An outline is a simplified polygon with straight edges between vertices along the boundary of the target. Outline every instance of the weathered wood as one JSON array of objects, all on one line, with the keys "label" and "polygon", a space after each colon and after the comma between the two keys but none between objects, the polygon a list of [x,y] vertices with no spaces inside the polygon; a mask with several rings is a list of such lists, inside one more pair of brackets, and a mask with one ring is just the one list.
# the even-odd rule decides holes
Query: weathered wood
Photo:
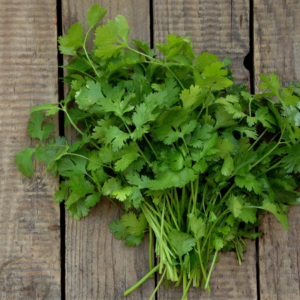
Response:
[{"label": "weathered wood", "polygon": [[[58,179],[44,174],[46,168],[41,164],[34,164],[34,176],[27,179],[19,172],[17,167],[14,163],[14,155],[25,147],[34,147],[36,143],[28,136],[27,129],[30,108],[45,102],[57,102],[57,76],[56,23],[56,1],[52,0],[0,0],[0,151],[0,295],[0,299],[59,299],[61,294],[60,275],[60,232],[59,205],[53,201],[53,194],[58,184]],[[51,120],[58,124],[57,117]]]},{"label": "weathered wood", "polygon": [[[207,52],[216,54],[222,59],[230,54],[232,59],[232,63],[231,67],[237,82],[249,82],[249,74],[243,65],[244,58],[249,53],[249,5],[248,1],[207,1],[192,0],[186,1],[180,0],[172,1],[154,0],[154,42],[165,42],[165,37],[171,33],[183,36],[190,36],[193,42],[195,53]],[[242,266],[239,266],[235,253],[221,253],[221,262],[217,264],[211,279],[211,293],[194,288],[189,291],[189,299],[233,299],[255,299],[257,291],[256,282],[256,257],[255,242],[248,241],[249,249],[245,256],[245,261]],[[181,299],[182,293],[182,288],[165,290],[162,286],[159,291],[158,299]]]},{"label": "weathered wood", "polygon": [[154,0],[154,42],[164,42],[167,35],[171,33],[182,36],[190,36],[194,46],[195,53],[207,52],[212,53],[218,56],[222,59],[230,54],[232,62],[233,75],[239,83],[246,83],[249,79],[248,71],[244,68],[243,63],[245,57],[249,52],[249,1],[241,0],[228,0],[224,1],[210,0],[174,0],[170,1],[160,0]]},{"label": "weathered wood", "polygon": [[[115,240],[113,236],[109,231],[108,224],[113,219],[120,217],[120,210],[111,204],[106,199],[102,199],[98,205],[92,209],[88,216],[77,222],[69,218],[66,214],[66,299],[103,299],[108,300],[119,299],[123,299],[123,292],[134,284],[148,272],[148,241],[146,236],[142,244],[138,248],[124,246],[124,241]],[[82,22],[85,28],[87,28],[86,20],[86,12],[94,2],[109,9],[104,21],[105,23],[107,19],[114,19],[118,14],[122,14],[127,18],[131,31],[131,37],[150,41],[150,24],[149,1],[128,0],[124,1],[79,1],[63,1],[62,13],[63,17],[63,30],[65,34],[72,23],[78,22]],[[154,289],[154,279],[149,279],[139,288],[129,296],[129,299],[149,299],[151,294]],[[70,141],[75,141],[75,134],[67,127],[67,135]]]},{"label": "weathered wood", "polygon": [[[280,77],[282,83],[285,85],[291,80],[300,81],[300,54],[299,50],[300,44],[299,28],[300,24],[299,16],[300,10],[300,2],[296,0],[292,1],[264,1],[254,1],[254,57],[255,81],[256,91],[259,81],[259,74],[274,72]],[[262,300],[276,299],[289,300],[300,298],[300,287],[299,289],[300,276],[299,272],[300,268],[299,261],[300,255],[299,251],[300,241],[299,219],[300,207],[291,207],[289,215],[290,232],[286,232],[273,215],[268,214],[262,218],[260,229],[264,234],[259,241],[260,292]]]}]

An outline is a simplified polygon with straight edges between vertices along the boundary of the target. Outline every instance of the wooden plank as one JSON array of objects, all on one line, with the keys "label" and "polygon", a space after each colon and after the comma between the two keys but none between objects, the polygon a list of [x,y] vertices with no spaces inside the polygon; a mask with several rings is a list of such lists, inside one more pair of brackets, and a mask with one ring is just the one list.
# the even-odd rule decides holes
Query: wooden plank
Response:
[{"label": "wooden plank", "polygon": [[[94,207],[89,215],[78,222],[71,219],[66,214],[66,299],[106,299],[104,300],[124,299],[123,292],[134,284],[148,272],[148,237],[146,236],[142,244],[138,248],[124,246],[124,241],[115,240],[113,236],[109,231],[108,224],[113,219],[120,217],[120,211],[107,200],[103,199],[98,205]],[[131,38],[135,38],[150,41],[150,36],[149,1],[128,0],[110,1],[72,1],[63,1],[63,30],[65,34],[72,23],[79,21],[83,23],[85,28],[88,28],[85,20],[87,11],[94,2],[109,9],[104,21],[105,23],[108,18],[113,19],[119,14],[123,15],[127,18],[131,31]],[[149,299],[151,294],[154,289],[154,279],[149,279],[139,288],[134,292],[130,294],[129,298],[134,300]],[[67,135],[70,140],[75,140],[75,134],[67,128]]]},{"label": "wooden plank", "polygon": [[[255,81],[256,91],[259,81],[259,74],[274,72],[280,77],[282,83],[285,85],[291,80],[300,81],[300,39],[299,30],[300,22],[299,18],[300,8],[300,2],[296,0],[290,1],[262,1],[254,1],[254,57]],[[259,241],[260,292],[261,300],[274,299],[291,300],[300,298],[300,290],[299,286],[300,280],[300,232],[299,228],[300,220],[299,216],[300,212],[300,207],[291,207],[289,214],[289,219],[290,231],[286,232],[273,215],[267,214],[262,220],[260,230],[264,232],[263,236]]]},{"label": "wooden plank", "polygon": [[[232,70],[237,83],[249,82],[249,74],[243,65],[244,58],[249,53],[249,5],[248,1],[239,0],[231,1],[209,1],[191,0],[187,1],[179,0],[170,1],[154,0],[154,42],[164,42],[167,35],[171,33],[182,36],[190,36],[193,42],[195,53],[208,52],[216,54],[222,59],[230,54],[232,61]],[[247,241],[249,248],[245,255],[245,260],[242,266],[239,267],[235,252],[225,253],[221,253],[221,262],[217,264],[211,279],[211,293],[194,288],[189,291],[189,299],[233,299],[256,299],[257,295],[256,276],[256,250],[254,241]],[[165,290],[162,286],[159,291],[158,299],[181,299],[182,293],[182,288]]]},{"label": "wooden plank", "polygon": [[[60,220],[59,205],[53,201],[53,194],[58,185],[58,179],[44,174],[46,168],[41,164],[34,164],[34,176],[27,179],[19,172],[17,167],[14,163],[14,155],[25,147],[34,147],[36,142],[29,137],[27,129],[30,108],[45,102],[57,102],[57,96],[56,1],[52,0],[0,0],[0,139],[0,286],[0,299],[59,299],[61,294],[60,275]],[[56,133],[58,122],[57,118],[51,118],[56,125]]]},{"label": "wooden plank", "polygon": [[195,53],[207,52],[212,53],[218,56],[222,59],[230,54],[232,61],[232,66],[233,74],[237,82],[241,83],[249,81],[249,76],[248,71],[244,68],[243,63],[245,57],[249,52],[249,2],[244,0],[228,0],[224,1],[212,0],[174,0],[170,1],[160,0],[154,0],[154,42],[164,42],[167,35],[171,33],[182,36],[190,36],[194,46]]}]

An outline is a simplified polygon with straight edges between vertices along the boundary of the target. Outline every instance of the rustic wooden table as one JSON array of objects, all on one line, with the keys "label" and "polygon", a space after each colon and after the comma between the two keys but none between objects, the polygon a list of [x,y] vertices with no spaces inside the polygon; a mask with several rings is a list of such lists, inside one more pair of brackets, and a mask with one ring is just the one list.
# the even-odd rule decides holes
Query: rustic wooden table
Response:
[{"label": "rustic wooden table", "polygon": [[[0,299],[124,299],[122,293],[144,275],[148,268],[147,238],[139,248],[124,247],[123,242],[115,240],[108,230],[108,222],[121,214],[116,208],[104,200],[93,209],[89,216],[77,222],[67,216],[53,200],[53,194],[58,185],[58,180],[44,175],[44,166],[35,164],[35,175],[29,179],[24,178],[13,163],[14,155],[20,150],[33,144],[27,133],[28,110],[33,106],[46,102],[56,102],[63,97],[63,90],[58,88],[58,61],[62,59],[57,52],[57,34],[66,33],[70,25],[78,21],[87,26],[85,19],[86,11],[95,2],[109,9],[106,18],[113,18],[118,14],[123,14],[127,19],[131,28],[131,37],[146,40],[151,43],[162,42],[169,33],[191,36],[196,52],[209,51],[223,58],[231,54],[234,77],[240,82],[247,82],[256,92],[260,73],[276,72],[284,83],[295,80],[300,82],[300,0],[109,0],[0,0],[0,189]],[[250,241],[243,265],[239,267],[234,253],[224,254],[213,275],[210,294],[192,288],[188,299],[262,299],[291,300],[300,299],[300,207],[293,207],[289,214],[290,230],[287,234],[273,216],[265,215],[259,228],[265,235],[257,241]],[[133,300],[148,299],[153,291],[156,279],[150,279],[127,298]],[[157,299],[181,299],[181,290],[171,288],[165,291],[162,286],[157,295]],[[71,141],[76,136],[67,127],[66,134]],[[247,62],[249,72],[243,65],[244,58],[250,52]],[[55,117],[56,129],[58,133],[59,120]]]}]

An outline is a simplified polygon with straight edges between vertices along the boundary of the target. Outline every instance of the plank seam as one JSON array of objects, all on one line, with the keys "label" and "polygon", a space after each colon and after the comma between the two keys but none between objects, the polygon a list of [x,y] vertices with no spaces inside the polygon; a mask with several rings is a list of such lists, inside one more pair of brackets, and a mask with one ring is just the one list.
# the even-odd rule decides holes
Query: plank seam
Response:
[{"label": "plank seam", "polygon": [[[65,252],[66,248],[65,241],[65,210],[63,202],[60,205],[60,233],[61,241],[60,245],[61,245],[60,249],[61,259],[61,299],[64,300],[66,299],[65,276]],[[58,66],[57,64],[58,72],[58,102],[64,98],[64,85],[62,80],[63,76],[63,69],[59,67],[63,64],[63,56],[58,49],[57,53],[57,58]],[[57,22],[57,38],[62,35],[62,5],[61,0],[57,0],[56,4]],[[65,136],[64,127],[64,113],[61,111],[59,111],[59,136]],[[60,182],[62,181],[62,177],[60,177]],[[56,47],[58,48],[58,42]]]}]

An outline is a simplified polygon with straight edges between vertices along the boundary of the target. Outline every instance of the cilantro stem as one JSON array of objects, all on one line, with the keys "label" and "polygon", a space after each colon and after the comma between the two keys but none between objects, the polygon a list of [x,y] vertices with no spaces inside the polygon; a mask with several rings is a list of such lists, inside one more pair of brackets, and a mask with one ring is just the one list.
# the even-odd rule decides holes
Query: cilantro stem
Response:
[{"label": "cilantro stem", "polygon": [[159,269],[159,265],[157,265],[139,281],[133,286],[131,288],[124,292],[124,296],[126,296],[133,291],[138,287],[151,276]]},{"label": "cilantro stem", "polygon": [[281,164],[281,161],[278,161],[277,163],[263,172],[256,176],[256,178],[262,175],[275,168],[280,164]]},{"label": "cilantro stem", "polygon": [[88,60],[90,65],[93,69],[96,75],[100,78],[100,77],[97,71],[94,66],[94,65],[90,59],[88,54],[86,50],[86,41],[88,37],[91,30],[92,29],[94,28],[92,26],[87,32],[87,33],[84,40],[83,47],[85,54]]},{"label": "cilantro stem", "polygon": [[184,291],[182,298],[180,299],[183,300],[187,299],[186,296],[187,298],[187,294],[193,279],[194,275],[197,275],[195,274],[196,270],[197,269],[193,270],[191,275],[190,278],[190,279],[186,287],[184,287],[186,288],[182,290]]},{"label": "cilantro stem", "polygon": [[207,289],[210,277],[215,263],[217,257],[218,251],[216,251],[213,258],[212,265],[211,265],[209,273],[207,279],[206,283],[204,288]]},{"label": "cilantro stem", "polygon": [[255,142],[254,142],[248,150],[249,151],[254,147],[256,143],[260,140],[267,130],[267,127]]},{"label": "cilantro stem", "polygon": [[[181,272],[183,272],[183,290],[184,292],[187,287],[187,274],[185,269]],[[187,300],[186,296],[181,299],[186,300]]]},{"label": "cilantro stem", "polygon": [[[139,146],[135,140],[134,142],[140,153],[147,163],[149,166],[150,164],[150,163]],[[128,132],[128,133],[132,134],[131,130],[130,129],[124,121],[123,122],[124,124]]]},{"label": "cilantro stem", "polygon": [[[200,265],[204,280],[205,280],[205,282],[207,281],[206,272],[204,269],[203,265],[201,252],[200,245],[200,240],[198,239],[196,243],[197,247],[198,256],[199,256]],[[208,291],[210,291],[210,288],[208,284]]]},{"label": "cilantro stem", "polygon": [[[149,228],[149,270],[151,271],[153,269],[152,256],[153,240],[153,231],[150,225]],[[150,278],[153,278],[153,275],[151,275]]]},{"label": "cilantro stem", "polygon": [[149,140],[148,139],[144,133],[143,136],[147,142],[155,156],[157,159],[157,154],[151,144]]},{"label": "cilantro stem", "polygon": [[175,217],[173,213],[173,211],[170,205],[169,200],[170,194],[169,197],[167,195],[166,198],[167,202],[171,216],[176,227],[179,232],[180,230],[180,229],[178,225]]},{"label": "cilantro stem", "polygon": [[126,212],[123,208],[114,202],[110,197],[106,195],[105,197],[108,199],[109,199],[110,202],[117,207],[123,211]]},{"label": "cilantro stem", "polygon": [[167,269],[165,268],[160,280],[157,285],[149,300],[152,300],[156,293],[163,280]]},{"label": "cilantro stem", "polygon": [[162,62],[161,61],[147,55],[143,53],[128,46],[128,49],[132,50],[132,51],[144,56],[148,58],[149,59],[149,63],[152,63],[160,65],[165,67],[175,78],[182,88],[183,89],[185,89],[182,83],[176,74],[170,69],[168,65]]}]

